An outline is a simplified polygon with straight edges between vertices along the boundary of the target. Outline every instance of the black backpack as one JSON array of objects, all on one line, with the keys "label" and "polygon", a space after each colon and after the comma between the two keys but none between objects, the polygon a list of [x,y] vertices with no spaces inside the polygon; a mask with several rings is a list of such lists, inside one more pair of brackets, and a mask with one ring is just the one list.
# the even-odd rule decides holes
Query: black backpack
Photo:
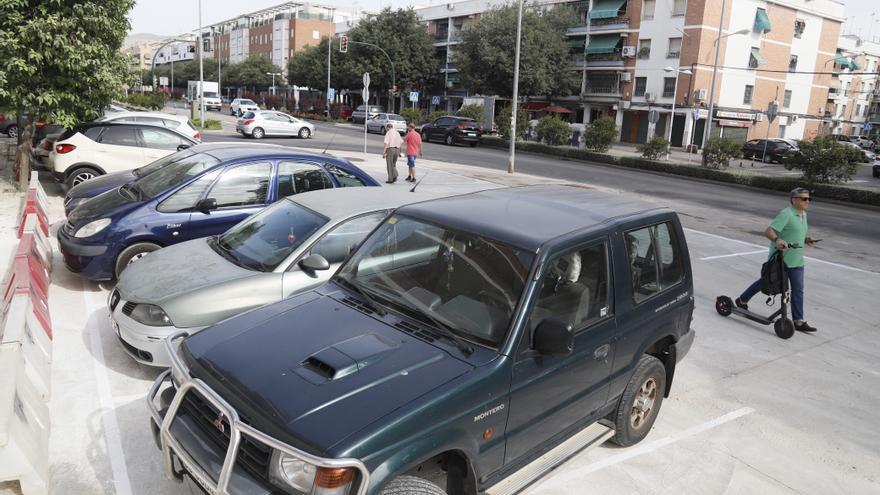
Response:
[{"label": "black backpack", "polygon": [[768,261],[763,264],[761,269],[762,293],[771,296],[783,293],[787,290],[786,284],[785,269],[783,257],[785,254],[780,251],[776,251],[772,257]]}]

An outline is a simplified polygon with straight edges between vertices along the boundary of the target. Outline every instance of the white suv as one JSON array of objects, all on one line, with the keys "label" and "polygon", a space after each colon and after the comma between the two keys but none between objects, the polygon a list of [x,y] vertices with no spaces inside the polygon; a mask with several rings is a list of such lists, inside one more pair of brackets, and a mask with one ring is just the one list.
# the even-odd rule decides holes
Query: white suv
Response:
[{"label": "white suv", "polygon": [[258,112],[260,109],[257,104],[252,100],[249,99],[235,98],[230,105],[230,111],[231,115],[240,116],[249,111]]},{"label": "white suv", "polygon": [[184,134],[169,128],[145,124],[130,124],[106,122],[92,122],[75,127],[60,136],[49,156],[50,167],[56,179],[72,187],[100,175],[129,170],[145,165],[174,152],[199,144],[196,140]]},{"label": "white suv", "polygon": [[187,135],[200,142],[201,137],[199,132],[191,121],[185,116],[154,112],[130,112],[129,111],[112,113],[107,115],[97,120],[101,122],[138,123],[162,126],[170,128]]}]

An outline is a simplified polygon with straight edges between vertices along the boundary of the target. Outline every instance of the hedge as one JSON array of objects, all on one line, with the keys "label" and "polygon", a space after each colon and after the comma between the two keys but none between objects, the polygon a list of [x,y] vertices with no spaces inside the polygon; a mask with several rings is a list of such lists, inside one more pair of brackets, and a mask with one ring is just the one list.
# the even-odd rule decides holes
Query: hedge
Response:
[{"label": "hedge", "polygon": [[[798,178],[780,177],[735,173],[727,170],[685,165],[673,162],[654,161],[638,157],[621,157],[579,149],[564,147],[556,147],[534,142],[517,142],[516,149],[521,151],[567,158],[574,160],[610,165],[727,183],[787,192],[797,187],[804,186],[803,180]],[[876,206],[880,206],[880,191],[861,189],[839,185],[823,184],[815,184],[808,186],[816,197]],[[506,149],[509,145],[508,141],[495,137],[482,137],[481,144],[488,147]]]}]

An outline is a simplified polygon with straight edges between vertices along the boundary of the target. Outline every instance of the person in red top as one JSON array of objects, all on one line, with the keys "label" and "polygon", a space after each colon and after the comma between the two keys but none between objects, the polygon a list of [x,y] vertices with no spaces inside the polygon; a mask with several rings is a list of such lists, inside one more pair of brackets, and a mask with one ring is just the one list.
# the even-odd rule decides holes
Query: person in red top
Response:
[{"label": "person in red top", "polygon": [[421,157],[422,155],[422,140],[420,134],[415,129],[414,124],[410,123],[408,126],[408,131],[402,140],[406,143],[406,149],[408,172],[408,176],[405,180],[411,182],[415,182],[415,166],[416,156]]}]

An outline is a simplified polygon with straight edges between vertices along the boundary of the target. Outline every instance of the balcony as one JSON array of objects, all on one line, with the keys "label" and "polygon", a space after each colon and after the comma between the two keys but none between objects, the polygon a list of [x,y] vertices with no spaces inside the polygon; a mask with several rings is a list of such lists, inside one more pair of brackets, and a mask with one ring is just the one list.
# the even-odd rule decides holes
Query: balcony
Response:
[{"label": "balcony", "polygon": [[449,36],[449,32],[447,31],[439,31],[434,34],[435,43],[436,42],[445,42],[448,40]]},{"label": "balcony", "polygon": [[586,60],[584,54],[571,54],[570,57],[570,65],[574,68],[583,68],[587,66]]},{"label": "balcony", "polygon": [[604,73],[598,72],[596,73],[588,73],[585,90],[582,96],[617,97],[621,97],[619,74],[612,72]]},{"label": "balcony", "polygon": [[625,61],[619,52],[609,53],[587,54],[587,65],[590,67],[622,67],[625,65]]},{"label": "balcony", "polygon": [[459,42],[463,41],[463,30],[460,30],[456,31],[452,31],[450,36],[449,38],[449,42]]},{"label": "balcony", "polygon": [[628,29],[630,20],[628,16],[623,15],[612,18],[602,19],[595,19],[591,21],[590,32],[607,31],[616,31]]}]

